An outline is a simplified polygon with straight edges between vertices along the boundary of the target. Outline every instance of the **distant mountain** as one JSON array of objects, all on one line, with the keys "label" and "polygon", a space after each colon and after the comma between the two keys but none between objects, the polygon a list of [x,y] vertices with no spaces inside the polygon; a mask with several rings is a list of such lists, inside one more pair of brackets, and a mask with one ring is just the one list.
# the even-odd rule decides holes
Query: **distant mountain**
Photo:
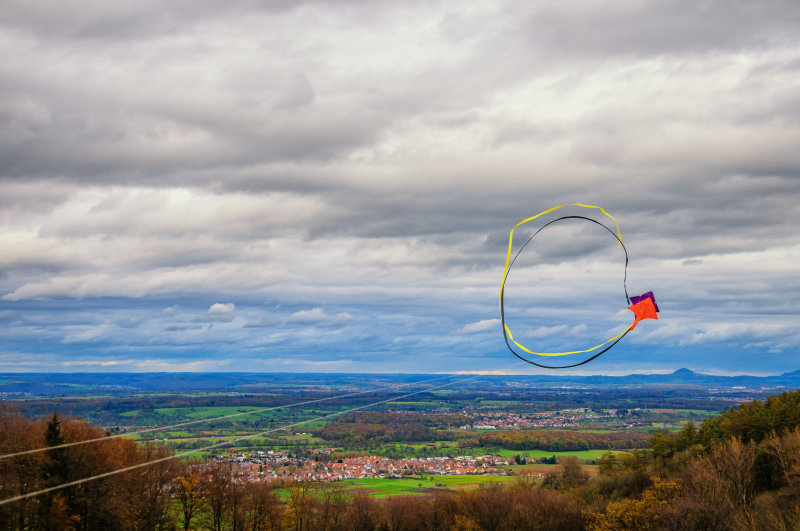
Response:
[{"label": "distant mountain", "polygon": [[588,376],[577,376],[545,375],[532,377],[543,382],[557,382],[562,383],[571,382],[595,385],[620,385],[635,386],[642,385],[713,387],[744,387],[751,388],[774,387],[783,387],[793,389],[800,388],[800,370],[772,376],[735,375],[731,376],[712,375],[699,373],[686,368],[681,368],[671,373],[665,374],[633,374],[621,376],[608,376],[604,375]]}]

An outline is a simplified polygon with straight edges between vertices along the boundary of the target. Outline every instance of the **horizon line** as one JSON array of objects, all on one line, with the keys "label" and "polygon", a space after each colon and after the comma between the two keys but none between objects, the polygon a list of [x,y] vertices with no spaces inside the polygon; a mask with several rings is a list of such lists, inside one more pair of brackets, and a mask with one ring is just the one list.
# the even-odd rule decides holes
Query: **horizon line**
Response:
[{"label": "horizon line", "polygon": [[517,372],[505,370],[467,370],[448,372],[444,371],[424,372],[376,372],[372,371],[360,372],[321,372],[299,371],[135,371],[16,371],[4,371],[0,368],[0,374],[17,375],[99,375],[122,374],[131,375],[164,374],[256,374],[317,375],[450,375],[456,376],[473,375],[491,376],[564,377],[623,377],[628,376],[671,375],[687,370],[697,375],[723,377],[738,377],[742,376],[763,378],[787,375],[798,370],[776,373],[754,373],[740,372],[736,373],[725,371],[702,372],[692,369],[682,367],[674,370],[662,369],[654,369],[623,373],[617,371],[609,373],[566,372],[550,373],[541,373]]}]

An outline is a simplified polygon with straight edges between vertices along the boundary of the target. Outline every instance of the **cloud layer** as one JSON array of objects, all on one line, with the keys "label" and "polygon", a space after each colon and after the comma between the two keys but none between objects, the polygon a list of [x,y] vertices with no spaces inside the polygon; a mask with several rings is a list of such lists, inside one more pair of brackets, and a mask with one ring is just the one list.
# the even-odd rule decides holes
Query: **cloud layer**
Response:
[{"label": "cloud layer", "polygon": [[[527,3],[301,2],[141,2],[131,5],[85,2],[48,3],[9,1],[0,6],[0,308],[0,370],[312,370],[391,371],[492,370],[510,360],[499,334],[497,297],[509,230],[517,221],[557,204],[577,202],[602,205],[618,218],[631,255],[628,285],[632,294],[653,289],[663,310],[661,321],[644,326],[592,368],[597,371],[692,368],[773,372],[797,369],[800,336],[796,330],[800,209],[800,4],[787,1]],[[618,251],[606,235],[578,222],[549,229],[515,266],[509,287],[515,331],[542,350],[593,344],[627,322]]]}]

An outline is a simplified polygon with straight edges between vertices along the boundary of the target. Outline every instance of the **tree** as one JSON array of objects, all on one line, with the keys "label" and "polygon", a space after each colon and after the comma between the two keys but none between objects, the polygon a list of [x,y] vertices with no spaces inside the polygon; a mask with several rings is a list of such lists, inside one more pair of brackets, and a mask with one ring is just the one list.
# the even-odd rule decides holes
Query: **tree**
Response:
[{"label": "tree", "polygon": [[206,496],[211,513],[212,519],[212,528],[216,531],[221,531],[223,523],[224,516],[229,506],[231,486],[233,479],[232,465],[228,462],[218,462],[211,463],[203,477],[203,490]]},{"label": "tree", "polygon": [[550,474],[545,478],[544,484],[556,490],[569,490],[574,489],[583,485],[588,481],[589,477],[588,472],[585,471],[580,460],[573,456],[558,457],[558,461],[560,470],[556,473]]},{"label": "tree", "polygon": [[677,451],[683,451],[687,450],[700,442],[700,435],[693,422],[687,422],[683,430],[676,436],[675,447]]},{"label": "tree", "polygon": [[[62,430],[62,423],[57,413],[53,413],[47,424],[44,436],[46,445],[51,448],[46,453],[46,460],[43,472],[45,484],[49,487],[60,485],[69,481],[68,456],[66,448],[57,448],[65,442]],[[74,529],[79,517],[73,514],[72,506],[73,498],[73,489],[62,489],[62,491],[45,495],[41,508],[40,525],[45,529],[56,529],[60,527],[67,529]]]},{"label": "tree", "polygon": [[47,457],[49,461],[45,471],[47,481],[52,485],[59,484],[67,481],[68,474],[67,465],[67,448],[54,448],[65,443],[61,427],[61,420],[56,412],[54,413],[47,424],[45,435],[45,441],[47,446],[52,448],[46,452]]},{"label": "tree", "polygon": [[304,531],[309,528],[309,515],[315,500],[311,491],[312,487],[312,482],[305,482],[293,481],[287,487],[290,494],[290,504],[288,516],[291,526],[297,531]]},{"label": "tree", "polygon": [[[4,499],[27,493],[41,488],[42,474],[46,457],[41,453],[0,460],[0,497]],[[7,404],[0,403],[0,451],[4,454],[33,449],[41,446],[42,431],[43,425],[35,424],[29,420],[13,413]],[[13,529],[36,528],[40,504],[38,500],[27,500],[0,506],[0,529]]]},{"label": "tree", "polygon": [[328,483],[329,484],[321,484],[318,489],[317,496],[316,513],[313,519],[312,528],[324,531],[338,528],[343,519],[345,510],[344,505],[345,499],[341,489],[336,485]]},{"label": "tree", "polygon": [[275,492],[273,485],[268,482],[262,481],[255,481],[248,484],[246,490],[244,510],[245,518],[245,525],[253,531],[268,531],[280,529],[284,513],[282,505],[278,496]]},{"label": "tree", "polygon": [[175,483],[175,489],[180,501],[183,519],[182,523],[184,531],[190,530],[192,519],[202,511],[204,502],[200,475],[196,470],[192,470],[178,477]]},{"label": "tree", "polygon": [[593,531],[600,531],[639,530],[644,531],[655,530],[664,528],[661,522],[662,515],[669,507],[671,500],[680,492],[680,486],[677,482],[656,479],[653,486],[645,491],[641,499],[628,498],[608,505],[605,514],[598,515],[592,527]]},{"label": "tree", "polygon": [[614,452],[609,451],[604,453],[601,457],[597,459],[598,471],[600,474],[604,474],[609,475],[618,469],[618,466],[615,454]]},{"label": "tree", "polygon": [[246,524],[245,518],[246,498],[246,490],[247,484],[242,482],[239,477],[234,477],[230,486],[230,490],[229,499],[231,514],[232,531],[244,531]]},{"label": "tree", "polygon": [[355,531],[372,531],[377,526],[377,502],[362,491],[357,491],[353,496],[351,501],[348,505],[343,523],[343,528]]},{"label": "tree", "polygon": [[[185,469],[186,465],[173,459],[153,463],[132,475],[128,495],[129,503],[133,506],[131,519],[135,524],[136,529],[151,531],[174,528],[174,519],[171,515],[170,506],[171,500],[170,487],[174,486],[176,479]],[[174,453],[169,448],[149,443],[139,449],[138,459],[142,462],[156,461],[170,456]]]}]

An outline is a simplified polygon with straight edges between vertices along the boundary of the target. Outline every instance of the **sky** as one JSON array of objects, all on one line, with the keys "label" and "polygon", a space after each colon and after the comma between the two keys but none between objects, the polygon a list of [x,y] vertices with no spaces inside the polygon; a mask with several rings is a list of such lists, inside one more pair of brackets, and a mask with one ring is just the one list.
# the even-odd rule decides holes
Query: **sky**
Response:
[{"label": "sky", "polygon": [[[658,321],[644,321],[615,348],[571,374],[619,374],[672,371],[682,367],[713,374],[775,374],[799,369],[800,232],[800,2],[772,0],[602,0],[567,2],[318,1],[138,2],[6,0],[0,4],[0,372],[248,371],[265,372],[487,372],[536,374],[546,372],[517,361],[504,346],[497,301],[510,230],[519,221],[558,204],[600,205],[616,218],[628,253],[627,288],[631,296],[653,290],[661,310]],[[517,339],[533,350],[548,352],[591,348],[631,322],[624,291],[624,255],[613,236],[597,225],[573,218],[550,225],[523,252],[510,273],[507,288],[508,319]],[[599,210],[572,207],[561,210],[613,225]],[[532,222],[518,229],[515,250],[531,235]]]}]

